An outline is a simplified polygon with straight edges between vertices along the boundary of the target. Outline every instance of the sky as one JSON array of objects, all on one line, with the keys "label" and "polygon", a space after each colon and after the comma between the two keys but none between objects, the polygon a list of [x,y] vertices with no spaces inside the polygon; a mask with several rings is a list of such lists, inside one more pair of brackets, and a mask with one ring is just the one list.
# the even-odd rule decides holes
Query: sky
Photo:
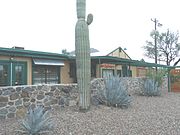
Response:
[{"label": "sky", "polygon": [[[145,45],[146,40],[151,40],[150,33],[154,28],[154,23],[150,20],[155,18],[164,26],[156,28],[160,31],[165,31],[168,29],[175,32],[180,31],[180,7],[179,9],[180,1],[178,0],[86,0],[86,14],[93,13],[94,19],[91,25],[89,25],[90,39],[90,47],[98,50],[105,55],[119,47],[126,48],[126,52],[132,59],[137,60],[144,58],[146,62],[152,61],[143,55],[144,51],[141,47]],[[18,46],[23,47],[27,50],[42,51],[48,52],[61,53],[61,49],[67,49],[67,51],[71,51],[75,50],[75,25],[77,20],[76,13],[76,0],[0,0],[0,47],[5,47],[10,48],[14,46]]]}]

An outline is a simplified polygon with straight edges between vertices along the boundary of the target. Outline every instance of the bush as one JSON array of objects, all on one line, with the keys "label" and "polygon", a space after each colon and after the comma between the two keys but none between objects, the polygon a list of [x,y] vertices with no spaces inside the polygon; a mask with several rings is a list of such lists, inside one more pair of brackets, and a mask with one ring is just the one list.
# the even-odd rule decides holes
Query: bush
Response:
[{"label": "bush", "polygon": [[159,82],[154,79],[148,79],[150,78],[146,79],[145,78],[144,88],[143,95],[148,96],[160,96],[161,94],[160,88],[158,83]]},{"label": "bush", "polygon": [[112,76],[108,78],[104,78],[105,84],[105,90],[100,90],[97,96],[99,102],[103,104],[105,104],[109,106],[111,106],[123,108],[127,108],[130,104],[132,100],[131,96],[129,95],[127,91],[127,86],[120,80],[122,79],[117,76]]},{"label": "bush", "polygon": [[166,75],[167,77],[167,72],[169,72],[165,69],[159,69],[156,71],[152,69],[148,70],[148,71],[146,75],[147,78],[155,80],[157,83],[158,81],[158,86],[161,86],[163,81],[163,79]]},{"label": "bush", "polygon": [[50,118],[49,115],[49,111],[45,111],[43,107],[42,106],[38,106],[33,109],[31,107],[26,115],[25,119],[22,121],[21,125],[21,129],[17,131],[18,133],[30,135],[38,135],[47,133],[51,130],[53,129],[52,120],[51,116]]}]

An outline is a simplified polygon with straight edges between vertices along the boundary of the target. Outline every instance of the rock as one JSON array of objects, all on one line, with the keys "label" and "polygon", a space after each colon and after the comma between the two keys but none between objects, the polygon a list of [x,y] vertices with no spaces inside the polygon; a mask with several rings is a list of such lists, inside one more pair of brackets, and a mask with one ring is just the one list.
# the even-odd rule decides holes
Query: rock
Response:
[{"label": "rock", "polygon": [[33,98],[29,101],[31,102],[35,102],[37,100]]},{"label": "rock", "polygon": [[22,89],[22,87],[16,87],[16,92],[20,92]]},{"label": "rock", "polygon": [[10,100],[15,100],[21,97],[19,95],[18,93],[13,93],[15,94],[10,95]]},{"label": "rock", "polygon": [[9,90],[7,90],[3,92],[2,95],[7,96],[12,94],[13,93]]},{"label": "rock", "polygon": [[30,106],[31,103],[29,102],[24,102],[23,104],[25,108],[26,106],[26,108]]},{"label": "rock", "polygon": [[18,106],[22,105],[22,100],[20,99],[16,101],[15,100],[15,105]]},{"label": "rock", "polygon": [[29,97],[29,93],[25,91],[22,91],[21,96],[22,98]]},{"label": "rock", "polygon": [[55,90],[54,92],[54,96],[57,97],[61,96],[60,95],[60,91],[59,90]]},{"label": "rock", "polygon": [[62,89],[61,90],[65,93],[69,94],[71,90],[70,89],[69,87],[62,87]]},{"label": "rock", "polygon": [[59,103],[58,102],[58,100],[54,98],[51,100],[51,105]]},{"label": "rock", "polygon": [[77,102],[78,101],[72,100],[69,101],[69,106],[71,107],[72,106],[76,106]]},{"label": "rock", "polygon": [[0,96],[0,102],[8,102],[8,97]]},{"label": "rock", "polygon": [[0,109],[0,115],[6,115],[8,112],[7,108],[4,108]]},{"label": "rock", "polygon": [[37,95],[37,100],[42,100],[44,97],[44,95]]},{"label": "rock", "polygon": [[30,98],[23,98],[23,102],[29,102],[30,100]]},{"label": "rock", "polygon": [[12,106],[13,104],[14,106],[14,102],[8,102],[8,105]]},{"label": "rock", "polygon": [[14,118],[15,117],[15,113],[8,113],[7,116],[7,118]]},{"label": "rock", "polygon": [[13,113],[16,112],[16,107],[13,106],[8,109],[9,111],[9,112]]},{"label": "rock", "polygon": [[7,102],[0,102],[0,108],[3,107],[5,107],[7,104]]},{"label": "rock", "polygon": [[23,90],[23,91],[32,92],[35,90],[30,87],[25,87]]},{"label": "rock", "polygon": [[91,99],[91,104],[97,106],[100,104],[101,104],[98,99],[96,95],[94,96],[92,96]]},{"label": "rock", "polygon": [[45,95],[53,96],[53,92],[46,92]]},{"label": "rock", "polygon": [[16,112],[16,117],[20,118],[24,118],[26,114],[27,110],[24,108],[20,108],[22,109],[18,109]]},{"label": "rock", "polygon": [[55,91],[56,90],[56,86],[51,86],[51,90],[49,91]]},{"label": "rock", "polygon": [[1,115],[0,113],[0,120],[5,119],[6,119],[6,115]]},{"label": "rock", "polygon": [[65,107],[65,99],[62,97],[61,97],[58,104],[62,107]]},{"label": "rock", "polygon": [[39,95],[44,95],[44,91],[41,90],[39,91],[38,92]]}]

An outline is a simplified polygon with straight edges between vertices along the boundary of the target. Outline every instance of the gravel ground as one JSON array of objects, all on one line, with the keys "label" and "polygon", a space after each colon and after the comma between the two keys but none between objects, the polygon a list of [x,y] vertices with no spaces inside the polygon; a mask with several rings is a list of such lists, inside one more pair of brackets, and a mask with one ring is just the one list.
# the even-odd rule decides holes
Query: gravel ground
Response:
[{"label": "gravel ground", "polygon": [[[134,95],[132,105],[127,109],[112,108],[100,105],[99,107],[92,106],[89,112],[83,113],[79,112],[77,107],[57,108],[53,110],[52,114],[54,118],[54,124],[55,128],[52,134],[53,135],[180,135],[180,93],[167,93],[159,97],[147,97]],[[18,119],[10,119],[6,120],[0,120],[0,135],[13,135],[16,133],[14,132],[18,127]]]}]

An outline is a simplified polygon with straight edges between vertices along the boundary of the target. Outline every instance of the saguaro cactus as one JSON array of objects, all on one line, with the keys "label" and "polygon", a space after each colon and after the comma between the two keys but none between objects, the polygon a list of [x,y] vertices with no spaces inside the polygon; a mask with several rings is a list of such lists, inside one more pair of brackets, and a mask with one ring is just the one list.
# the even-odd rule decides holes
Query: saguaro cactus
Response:
[{"label": "saguaro cactus", "polygon": [[91,67],[90,49],[89,36],[89,32],[88,25],[92,23],[93,18],[92,14],[89,14],[87,20],[88,21],[85,21],[86,7],[86,0],[77,0],[76,7],[77,5],[77,16],[78,20],[76,24],[75,33],[75,43],[76,61],[77,73],[77,77],[79,92],[79,104],[80,110],[81,110],[85,111],[89,109],[90,105],[90,89]]}]

